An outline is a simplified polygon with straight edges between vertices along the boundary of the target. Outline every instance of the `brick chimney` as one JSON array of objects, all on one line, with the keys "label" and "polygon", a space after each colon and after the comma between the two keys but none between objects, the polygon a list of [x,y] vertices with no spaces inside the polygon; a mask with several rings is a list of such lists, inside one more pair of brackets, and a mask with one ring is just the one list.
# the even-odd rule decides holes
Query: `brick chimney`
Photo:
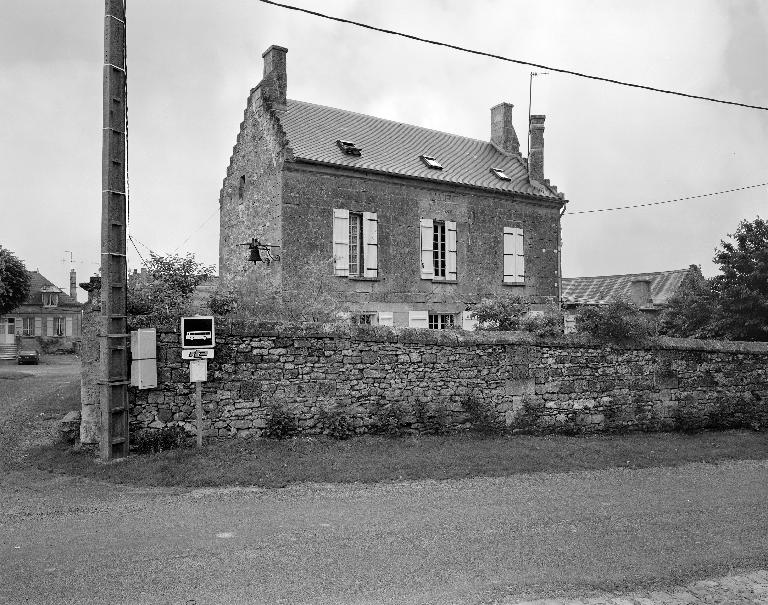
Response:
[{"label": "brick chimney", "polygon": [[544,183],[544,127],[545,115],[530,115],[530,145],[528,161],[529,178]]},{"label": "brick chimney", "polygon": [[75,269],[70,269],[70,297],[77,301],[77,288],[76,273]]},{"label": "brick chimney", "polygon": [[491,108],[491,142],[499,148],[506,152],[514,154],[519,154],[519,141],[514,128],[512,120],[512,114],[513,104],[503,102]]},{"label": "brick chimney", "polygon": [[288,49],[280,46],[272,45],[264,52],[262,56],[264,60],[264,73],[261,85],[262,95],[265,102],[270,108],[280,111],[287,109],[287,83],[286,56]]},{"label": "brick chimney", "polygon": [[652,305],[650,285],[651,283],[650,279],[641,277],[631,279],[630,294],[631,300],[640,308]]}]

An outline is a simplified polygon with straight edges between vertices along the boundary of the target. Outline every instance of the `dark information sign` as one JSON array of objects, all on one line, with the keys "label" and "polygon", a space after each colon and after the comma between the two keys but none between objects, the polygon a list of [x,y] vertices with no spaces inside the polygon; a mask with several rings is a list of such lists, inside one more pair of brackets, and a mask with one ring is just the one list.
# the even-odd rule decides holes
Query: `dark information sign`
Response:
[{"label": "dark information sign", "polygon": [[192,348],[196,349],[205,348],[213,348],[215,345],[215,333],[213,317],[207,316],[198,316],[196,317],[183,317],[181,320],[181,326],[182,348]]}]

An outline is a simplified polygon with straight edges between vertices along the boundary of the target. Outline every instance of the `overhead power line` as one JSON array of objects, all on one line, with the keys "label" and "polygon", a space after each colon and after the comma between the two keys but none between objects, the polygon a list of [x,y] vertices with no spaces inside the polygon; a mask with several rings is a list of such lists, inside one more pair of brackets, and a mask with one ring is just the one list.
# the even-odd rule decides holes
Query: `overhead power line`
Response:
[{"label": "overhead power line", "polygon": [[333,21],[347,24],[436,46],[444,47],[463,52],[527,66],[613,84],[710,102],[741,107],[768,111],[768,107],[748,104],[665,89],[598,76],[523,60],[510,58],[500,55],[421,37],[359,22],[269,0],[257,0],[260,2],[282,8],[307,14]]},{"label": "overhead power line", "polygon": [[636,204],[624,206],[608,208],[594,209],[566,212],[565,215],[582,214],[613,211],[637,208],[664,204],[713,196],[766,186],[768,186],[768,182],[759,184],[746,186],[727,190],[696,195],[683,197],[669,200]]},{"label": "overhead power line", "polygon": [[190,233],[186,239],[173,250],[173,253],[175,253],[191,239],[193,235],[194,235],[208,223],[219,210],[218,208],[217,208],[191,233]]}]

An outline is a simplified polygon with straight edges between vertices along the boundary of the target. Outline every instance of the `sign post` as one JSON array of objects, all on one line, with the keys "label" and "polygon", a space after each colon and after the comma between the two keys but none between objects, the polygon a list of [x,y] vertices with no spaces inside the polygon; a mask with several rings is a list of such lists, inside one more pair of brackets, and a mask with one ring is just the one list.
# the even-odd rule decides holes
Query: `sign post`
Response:
[{"label": "sign post", "polygon": [[203,441],[202,382],[207,381],[207,360],[214,358],[215,336],[215,329],[213,317],[207,316],[196,316],[181,318],[181,329],[182,359],[190,360],[189,369],[190,382],[195,382],[196,415],[197,447],[201,449]]}]

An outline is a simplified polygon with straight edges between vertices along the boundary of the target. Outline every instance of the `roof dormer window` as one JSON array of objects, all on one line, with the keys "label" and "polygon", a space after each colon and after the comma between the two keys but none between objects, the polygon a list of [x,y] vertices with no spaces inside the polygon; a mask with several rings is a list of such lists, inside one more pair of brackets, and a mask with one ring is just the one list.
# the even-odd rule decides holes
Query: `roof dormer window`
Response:
[{"label": "roof dormer window", "polygon": [[337,140],[336,143],[343,153],[347,155],[357,156],[361,156],[362,150],[356,146],[354,142],[343,140]]},{"label": "roof dormer window", "polygon": [[58,304],[58,293],[54,292],[43,292],[42,297],[43,307],[56,307]]},{"label": "roof dormer window", "polygon": [[503,169],[499,168],[492,168],[494,167],[490,168],[491,173],[495,175],[498,178],[505,181],[511,181],[511,177],[510,177],[505,173]]},{"label": "roof dormer window", "polygon": [[433,156],[421,155],[420,158],[428,168],[439,170],[442,170],[443,168],[442,164],[438,161]]}]

